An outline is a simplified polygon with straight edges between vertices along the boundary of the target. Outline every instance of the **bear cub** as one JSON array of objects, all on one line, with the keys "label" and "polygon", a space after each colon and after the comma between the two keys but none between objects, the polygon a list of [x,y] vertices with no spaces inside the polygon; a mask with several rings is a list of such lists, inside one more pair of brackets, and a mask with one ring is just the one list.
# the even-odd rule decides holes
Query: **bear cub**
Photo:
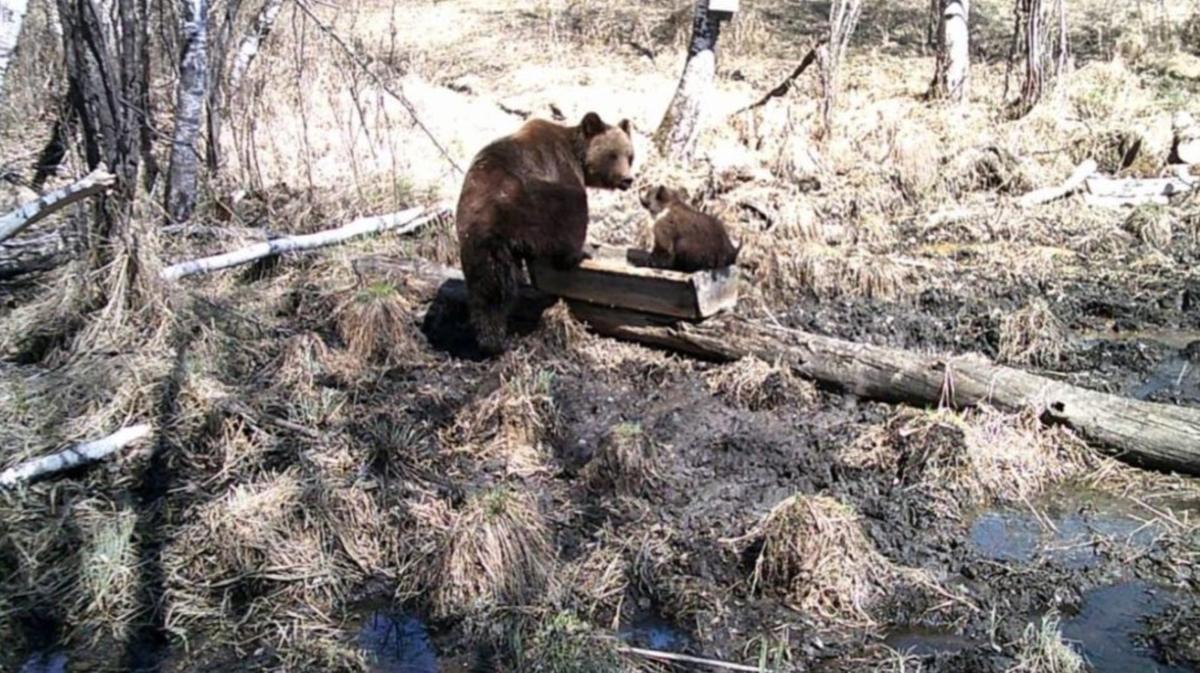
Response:
[{"label": "bear cub", "polygon": [[565,126],[538,119],[528,121],[512,134],[490,143],[475,156],[465,176],[456,214],[456,226],[468,296],[469,315],[480,349],[493,355],[506,349],[507,320],[515,304],[523,264],[533,259],[544,259],[561,268],[571,268],[583,260],[589,213],[586,187],[627,190],[633,185],[632,166],[634,155],[629,120],[623,120],[614,126],[605,123],[595,112],[588,112],[577,126]]},{"label": "bear cub", "polygon": [[686,192],[681,189],[673,189],[660,185],[646,190],[641,197],[642,204],[655,218],[653,230],[654,245],[651,255],[651,264],[656,267],[688,272],[723,268],[735,263],[741,247],[734,247],[723,221],[700,211],[690,204]]}]

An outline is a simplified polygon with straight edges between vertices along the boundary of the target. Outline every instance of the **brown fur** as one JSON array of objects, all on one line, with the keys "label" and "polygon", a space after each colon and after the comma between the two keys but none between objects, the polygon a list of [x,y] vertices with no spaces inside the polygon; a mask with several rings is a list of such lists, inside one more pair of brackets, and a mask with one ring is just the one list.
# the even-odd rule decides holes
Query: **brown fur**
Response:
[{"label": "brown fur", "polygon": [[700,211],[687,202],[687,194],[681,189],[671,189],[664,186],[659,186],[646,189],[641,198],[642,203],[656,218],[654,226],[654,246],[651,256],[652,263],[656,266],[686,272],[723,268],[736,262],[740,247],[734,247],[724,224],[717,218]]},{"label": "brown fur", "polygon": [[631,168],[633,152],[628,119],[609,127],[594,113],[588,113],[578,126],[563,126],[542,120],[530,120],[513,134],[492,142],[476,155],[465,177],[457,211],[457,229],[468,295],[470,316],[480,347],[490,353],[504,351],[508,318],[516,298],[521,263],[539,257],[566,269],[581,262],[588,223],[587,187],[627,190],[632,185]]}]

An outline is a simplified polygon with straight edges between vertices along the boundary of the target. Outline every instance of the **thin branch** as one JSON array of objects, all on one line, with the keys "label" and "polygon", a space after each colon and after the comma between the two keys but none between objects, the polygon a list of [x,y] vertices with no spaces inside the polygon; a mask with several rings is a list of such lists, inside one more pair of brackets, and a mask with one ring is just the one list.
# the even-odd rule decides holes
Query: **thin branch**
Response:
[{"label": "thin branch", "polygon": [[786,95],[790,90],[794,81],[818,58],[818,49],[828,41],[823,39],[807,53],[797,67],[776,87],[755,102],[739,110],[736,115],[762,106],[772,99]]},{"label": "thin branch", "polygon": [[1025,208],[1055,200],[1067,196],[1081,187],[1087,179],[1096,173],[1098,166],[1094,160],[1088,159],[1077,166],[1068,179],[1058,186],[1039,189],[1023,195],[1018,202],[1020,207]]},{"label": "thin branch", "polygon": [[316,23],[319,29],[326,34],[337,44],[341,47],[355,64],[370,76],[382,90],[400,102],[414,122],[429,139],[452,167],[460,174],[464,174],[463,170],[429,128],[422,122],[414,106],[401,90],[395,90],[391,87],[369,67],[368,63],[334,31],[332,27],[322,21],[309,7],[305,0],[296,0],[297,6]]}]

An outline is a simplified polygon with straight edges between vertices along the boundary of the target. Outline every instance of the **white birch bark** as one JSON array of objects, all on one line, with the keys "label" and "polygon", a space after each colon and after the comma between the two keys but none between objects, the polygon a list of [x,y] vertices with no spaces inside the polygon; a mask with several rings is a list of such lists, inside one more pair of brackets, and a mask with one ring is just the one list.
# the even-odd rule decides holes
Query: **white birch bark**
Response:
[{"label": "white birch bark", "polygon": [[166,208],[173,222],[183,222],[189,220],[196,204],[200,162],[199,135],[208,80],[207,65],[207,0],[183,0],[183,31],[184,47],[177,92],[174,135],[170,159]]},{"label": "white birch bark", "polygon": [[0,242],[8,239],[36,222],[65,207],[88,197],[109,190],[115,183],[117,179],[102,166],[77,182],[46,194],[0,217]]},{"label": "white birch bark", "polygon": [[0,474],[0,487],[11,487],[19,483],[100,460],[116,452],[137,441],[150,436],[153,430],[147,423],[121,429],[105,438],[77,445],[52,454],[34,459],[8,469]]},{"label": "white birch bark", "polygon": [[257,15],[251,29],[243,38],[239,46],[230,71],[229,86],[228,92],[232,93],[237,91],[240,82],[259,51],[264,40],[269,36],[277,16],[284,4],[284,0],[267,0]]},{"label": "white birch bark", "polygon": [[14,54],[28,7],[28,0],[0,0],[0,102],[4,99],[5,76]]},{"label": "white birch bark", "polygon": [[970,64],[969,41],[969,0],[944,0],[942,17],[940,50],[938,55],[937,92],[940,96],[955,102],[961,102],[966,98],[969,90],[969,68]]},{"label": "white birch bark", "polygon": [[422,217],[424,209],[413,208],[391,214],[362,218],[340,228],[304,235],[281,237],[218,255],[178,263],[162,269],[161,277],[170,282],[187,276],[219,270],[243,264],[274,255],[335,245],[366,234],[390,231],[401,234],[412,232],[448,214],[448,208],[439,207]]}]

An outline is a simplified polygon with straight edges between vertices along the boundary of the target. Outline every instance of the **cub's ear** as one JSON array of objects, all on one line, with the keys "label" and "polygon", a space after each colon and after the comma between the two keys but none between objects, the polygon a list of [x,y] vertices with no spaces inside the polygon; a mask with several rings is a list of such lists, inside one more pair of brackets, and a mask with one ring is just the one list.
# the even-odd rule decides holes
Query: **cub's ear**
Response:
[{"label": "cub's ear", "polygon": [[618,123],[618,127],[628,136],[632,137],[632,129],[631,122],[627,119],[623,119]]},{"label": "cub's ear", "polygon": [[654,199],[660,202],[665,201],[667,197],[667,189],[664,185],[660,185],[655,188],[654,193]]},{"label": "cub's ear", "polygon": [[606,129],[606,125],[601,119],[597,113],[593,112],[589,112],[582,118],[581,126],[584,136],[589,138],[603,133]]},{"label": "cub's ear", "polygon": [[677,195],[680,200],[686,203],[691,203],[691,197],[689,193],[686,188],[682,187],[677,187],[675,190]]}]

